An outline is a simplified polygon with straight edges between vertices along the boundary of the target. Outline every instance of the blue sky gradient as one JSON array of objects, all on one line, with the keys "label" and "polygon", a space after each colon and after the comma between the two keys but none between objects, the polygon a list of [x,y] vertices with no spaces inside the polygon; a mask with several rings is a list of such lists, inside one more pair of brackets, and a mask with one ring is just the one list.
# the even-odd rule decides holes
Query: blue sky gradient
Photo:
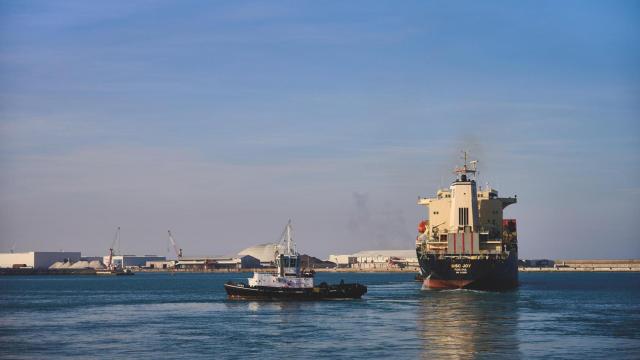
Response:
[{"label": "blue sky gradient", "polygon": [[482,185],[488,182],[504,195],[518,194],[519,203],[509,208],[506,215],[518,218],[522,257],[575,258],[640,257],[640,240],[633,226],[640,213],[640,6],[635,1],[408,2],[260,2],[152,1],[146,2],[2,1],[0,5],[0,249],[79,249],[89,254],[102,254],[118,225],[123,227],[123,245],[131,253],[166,253],[166,229],[171,227],[186,253],[233,253],[252,244],[273,241],[288,218],[293,218],[300,250],[321,256],[374,248],[412,248],[416,225],[426,212],[415,204],[417,197],[431,195],[451,181],[461,148],[480,160]]}]

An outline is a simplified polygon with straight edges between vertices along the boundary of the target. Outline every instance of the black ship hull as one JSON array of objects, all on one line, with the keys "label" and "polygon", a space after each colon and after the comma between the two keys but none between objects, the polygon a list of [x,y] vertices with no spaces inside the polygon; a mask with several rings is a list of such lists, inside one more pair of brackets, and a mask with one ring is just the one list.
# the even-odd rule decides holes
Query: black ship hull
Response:
[{"label": "black ship hull", "polygon": [[237,283],[229,282],[224,285],[229,299],[240,300],[289,300],[302,301],[309,300],[354,299],[360,299],[367,291],[367,287],[360,284],[348,284],[330,285],[322,284],[318,287],[308,288],[284,288],[262,287],[251,287],[243,283]]},{"label": "black ship hull", "polygon": [[508,254],[494,254],[481,257],[475,257],[452,255],[445,256],[432,253],[421,254],[418,250],[418,256],[422,274],[424,278],[423,287],[431,289],[453,289],[457,288],[483,290],[509,290],[518,286],[517,251],[512,251]]}]

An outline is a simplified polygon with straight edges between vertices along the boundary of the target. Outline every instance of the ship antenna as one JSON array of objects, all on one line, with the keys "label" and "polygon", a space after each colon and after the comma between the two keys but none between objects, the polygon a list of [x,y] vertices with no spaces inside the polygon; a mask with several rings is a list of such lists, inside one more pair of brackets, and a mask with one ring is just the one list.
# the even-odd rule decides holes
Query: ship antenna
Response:
[{"label": "ship antenna", "polygon": [[469,174],[474,174],[474,177],[476,172],[477,161],[471,161],[471,167],[467,167],[467,152],[463,150],[463,156],[464,162],[462,167],[456,167],[454,173],[458,175],[459,175],[462,180],[462,178],[466,179],[466,175]]},{"label": "ship antenna", "polygon": [[470,161],[470,166],[474,176],[477,181],[479,175],[479,171],[477,169],[478,160],[474,160]]}]

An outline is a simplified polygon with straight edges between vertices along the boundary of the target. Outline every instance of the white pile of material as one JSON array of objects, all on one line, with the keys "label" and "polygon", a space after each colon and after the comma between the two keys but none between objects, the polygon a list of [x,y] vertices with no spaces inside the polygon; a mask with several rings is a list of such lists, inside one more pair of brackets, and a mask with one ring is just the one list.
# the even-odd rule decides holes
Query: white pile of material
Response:
[{"label": "white pile of material", "polygon": [[63,262],[56,262],[50,266],[49,269],[55,269],[59,268],[62,263]]},{"label": "white pile of material", "polygon": [[105,269],[105,266],[101,262],[97,260],[89,261],[85,261],[81,260],[83,261],[78,261],[74,263],[68,262],[62,262],[60,261],[53,264],[48,268],[50,269]]},{"label": "white pile of material", "polygon": [[104,269],[106,268],[104,264],[98,260],[94,260],[89,263],[89,267],[93,269]]},{"label": "white pile of material", "polygon": [[73,269],[88,269],[89,267],[89,262],[87,261],[82,261],[82,260],[74,263],[68,268]]},{"label": "white pile of material", "polygon": [[65,269],[69,268],[72,264],[69,262],[64,262],[60,261],[53,264],[48,268],[51,269]]}]

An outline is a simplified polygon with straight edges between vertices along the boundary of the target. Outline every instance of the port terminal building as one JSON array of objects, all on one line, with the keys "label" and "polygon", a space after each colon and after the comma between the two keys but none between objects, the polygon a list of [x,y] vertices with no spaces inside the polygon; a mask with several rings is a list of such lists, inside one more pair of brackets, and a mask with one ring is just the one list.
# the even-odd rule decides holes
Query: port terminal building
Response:
[{"label": "port terminal building", "polygon": [[275,260],[275,252],[278,245],[273,243],[267,243],[251,246],[241,251],[237,254],[229,255],[211,255],[183,256],[176,260],[163,260],[148,259],[144,265],[147,269],[162,270],[170,269],[180,271],[239,271],[247,269],[255,269],[265,267],[273,267]]},{"label": "port terminal building", "polygon": [[195,256],[183,257],[176,261],[174,265],[176,270],[193,271],[211,271],[218,270],[237,271],[245,269],[255,269],[261,267],[260,260],[249,255],[224,255],[222,256]]},{"label": "port terminal building", "polygon": [[[137,256],[139,255],[113,255],[111,261],[112,265],[116,267],[129,268],[141,268],[146,266],[147,262],[162,261],[166,261],[166,257],[162,256],[152,255]],[[107,255],[102,257],[102,263],[106,265],[109,261],[109,255]]]},{"label": "port terminal building", "polygon": [[329,255],[329,261],[335,263],[338,268],[349,268],[359,270],[379,270],[377,271],[389,270],[418,269],[419,267],[416,251],[412,250],[368,250],[346,255]]},{"label": "port terminal building", "polygon": [[43,269],[47,269],[57,262],[76,262],[80,260],[81,256],[81,252],[66,252],[62,251],[58,252],[33,251],[29,252],[0,253],[0,268],[22,268]]}]

